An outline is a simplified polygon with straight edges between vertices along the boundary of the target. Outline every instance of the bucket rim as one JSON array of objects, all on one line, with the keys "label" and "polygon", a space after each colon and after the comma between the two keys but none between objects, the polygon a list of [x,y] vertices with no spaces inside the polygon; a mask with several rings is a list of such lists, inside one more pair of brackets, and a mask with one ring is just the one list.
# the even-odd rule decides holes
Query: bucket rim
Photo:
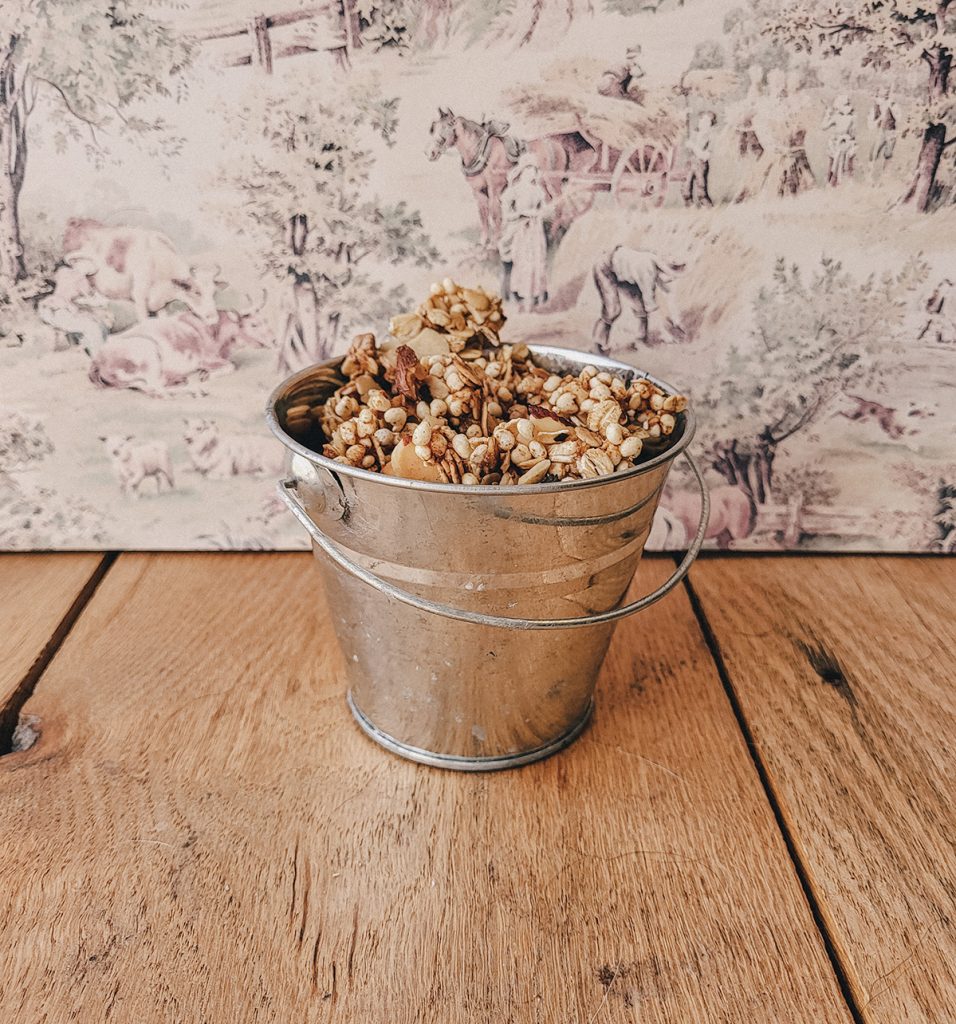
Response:
[{"label": "bucket rim", "polygon": [[[282,428],[276,413],[277,403],[291,387],[323,368],[337,366],[345,356],[339,356],[313,364],[287,377],[274,388],[269,397],[265,411],[266,422],[271,432],[287,449],[332,474],[347,476],[393,487],[450,494],[501,496],[501,491],[531,494],[563,493],[635,478],[676,458],[690,443],[696,431],[696,415],[691,404],[684,412],[684,430],[676,442],[651,460],[623,472],[592,478],[524,485],[503,488],[484,484],[470,485],[416,480],[392,476],[337,462],[301,444]],[[630,376],[638,376],[649,380],[668,394],[680,394],[679,390],[668,382],[632,364],[580,350],[558,346],[526,343],[530,353],[563,358],[574,358],[584,364],[612,371],[624,371]]]}]

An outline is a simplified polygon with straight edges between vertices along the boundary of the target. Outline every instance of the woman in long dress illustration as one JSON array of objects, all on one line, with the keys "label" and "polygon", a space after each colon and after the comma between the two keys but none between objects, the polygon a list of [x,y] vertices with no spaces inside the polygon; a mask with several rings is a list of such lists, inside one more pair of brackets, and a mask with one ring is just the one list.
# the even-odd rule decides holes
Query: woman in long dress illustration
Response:
[{"label": "woman in long dress illustration", "polygon": [[525,152],[508,175],[506,188],[502,191],[502,230],[499,253],[503,266],[503,294],[518,301],[523,312],[528,312],[547,301],[548,294],[547,273],[547,244],[545,220],[550,209],[537,162],[532,154]]}]

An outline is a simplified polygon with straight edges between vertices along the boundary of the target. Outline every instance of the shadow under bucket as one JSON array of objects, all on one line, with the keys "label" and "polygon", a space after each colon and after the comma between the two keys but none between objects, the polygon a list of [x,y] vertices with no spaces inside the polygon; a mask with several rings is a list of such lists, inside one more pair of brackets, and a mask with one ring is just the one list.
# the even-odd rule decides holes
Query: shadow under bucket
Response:
[{"label": "shadow under bucket", "polygon": [[[287,378],[271,395],[266,415],[270,428],[290,452],[291,478],[280,482],[279,495],[310,534],[350,680],[349,705],[361,729],[384,747],[409,759],[434,766],[471,771],[512,767],[541,759],[569,744],[586,725],[592,706],[595,683],[617,620],[649,606],[670,591],[684,576],[701,548],[710,505],[700,472],[686,451],[695,429],[692,410],[681,413],[665,451],[625,472],[593,479],[508,487],[428,483],[387,476],[334,462],[298,442],[285,428],[288,408],[320,404],[342,382],[335,359]],[[667,474],[680,453],[687,459],[702,491],[700,527],[680,565],[664,585],[639,600],[621,605],[643,552]],[[590,364],[624,378],[646,377],[668,394],[678,393],[669,384],[617,361],[567,349],[530,345],[535,363],[556,374],[575,373]],[[320,446],[319,426],[307,441]]]}]

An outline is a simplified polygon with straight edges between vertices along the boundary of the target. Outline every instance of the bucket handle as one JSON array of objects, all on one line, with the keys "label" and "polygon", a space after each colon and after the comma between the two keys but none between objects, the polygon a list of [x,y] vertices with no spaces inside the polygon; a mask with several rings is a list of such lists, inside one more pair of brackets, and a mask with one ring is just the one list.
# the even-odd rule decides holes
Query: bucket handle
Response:
[{"label": "bucket handle", "polygon": [[709,519],[710,501],[707,487],[695,461],[684,450],[683,455],[694,474],[701,494],[701,512],[698,528],[682,560],[668,580],[648,595],[605,612],[560,619],[537,619],[517,618],[487,614],[458,608],[423,598],[402,589],[374,574],[341,552],[318,528],[299,499],[295,479],[285,479],[278,484],[278,495],[308,533],[315,544],[339,567],[380,592],[422,611],[477,625],[520,630],[559,629],[593,626],[614,622],[649,607],[665,596],[685,577],[701,548]]}]

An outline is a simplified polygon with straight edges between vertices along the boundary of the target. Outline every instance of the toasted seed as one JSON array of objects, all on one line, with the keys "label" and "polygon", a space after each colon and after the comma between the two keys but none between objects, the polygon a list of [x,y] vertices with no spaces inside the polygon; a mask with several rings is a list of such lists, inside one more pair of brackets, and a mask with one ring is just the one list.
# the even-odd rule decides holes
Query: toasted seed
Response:
[{"label": "toasted seed", "polygon": [[450,393],[449,389],[442,376],[431,375],[427,381],[429,391],[433,399],[446,399]]},{"label": "toasted seed", "polygon": [[624,437],[624,433],[620,424],[613,422],[606,425],[604,429],[604,434],[608,441],[615,445],[620,445]]},{"label": "toasted seed", "polygon": [[555,409],[559,412],[572,412],[577,410],[577,402],[573,394],[568,393],[564,393],[553,403]]},{"label": "toasted seed", "polygon": [[624,459],[634,459],[639,455],[643,447],[643,443],[640,438],[632,435],[624,439],[620,446],[620,452]]},{"label": "toasted seed", "polygon": [[499,447],[503,451],[509,451],[514,448],[516,441],[515,435],[509,429],[499,428],[494,435],[498,443]]},{"label": "toasted seed", "polygon": [[613,473],[614,465],[608,454],[600,449],[590,449],[579,457],[577,464],[579,475],[583,478],[593,478]]},{"label": "toasted seed", "polygon": [[466,435],[458,432],[453,438],[452,445],[455,452],[463,459],[469,459],[472,452],[472,448]]},{"label": "toasted seed", "polygon": [[472,473],[465,473],[461,479],[462,484],[473,486],[479,485],[479,480],[477,476]]},{"label": "toasted seed", "polygon": [[550,469],[551,465],[550,461],[546,458],[538,462],[538,463],[525,473],[518,477],[517,483],[526,485],[540,482],[547,474]]},{"label": "toasted seed", "polygon": [[574,428],[577,437],[591,447],[600,447],[603,443],[603,437],[583,426],[579,426]]},{"label": "toasted seed", "polygon": [[400,432],[403,428],[407,419],[407,415],[404,409],[399,407],[395,407],[387,410],[384,414],[384,419],[396,432]]},{"label": "toasted seed", "polygon": [[427,446],[432,436],[432,425],[428,420],[424,420],[416,426],[413,433],[413,443],[417,446]]},{"label": "toasted seed", "polygon": [[511,460],[517,464],[530,461],[532,457],[529,447],[525,444],[520,442],[511,450]]},{"label": "toasted seed", "polygon": [[517,421],[516,426],[517,433],[520,438],[526,441],[530,441],[534,436],[534,423],[528,418],[522,418]]},{"label": "toasted seed", "polygon": [[587,415],[587,426],[591,431],[602,431],[607,424],[619,422],[622,414],[619,403],[613,398],[599,400],[589,411]]},{"label": "toasted seed", "polygon": [[366,396],[366,402],[368,407],[376,411],[385,412],[391,408],[391,403],[389,397],[382,391],[378,389],[371,389]]}]

